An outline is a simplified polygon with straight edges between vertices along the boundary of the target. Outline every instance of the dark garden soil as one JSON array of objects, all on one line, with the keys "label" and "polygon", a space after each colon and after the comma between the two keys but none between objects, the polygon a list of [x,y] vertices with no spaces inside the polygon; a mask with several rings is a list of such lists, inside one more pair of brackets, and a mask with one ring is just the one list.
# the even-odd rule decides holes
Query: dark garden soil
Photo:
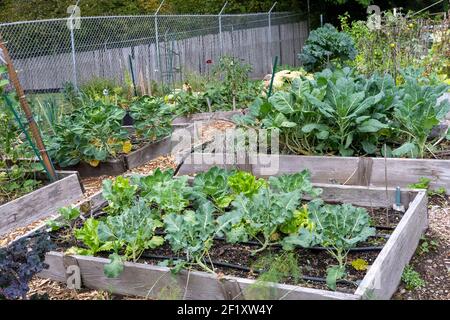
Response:
[{"label": "dark garden soil", "polygon": [[[266,271],[254,266],[265,257],[275,257],[287,253],[279,246],[273,246],[266,250],[256,254],[252,252],[259,248],[258,243],[253,241],[239,244],[228,244],[222,239],[216,239],[204,263],[217,273],[227,275],[252,279],[256,279],[258,275]],[[338,282],[337,291],[349,293],[353,293],[357,287],[359,282],[364,278],[366,270],[359,271],[351,266],[351,262],[357,259],[362,259],[367,262],[369,266],[374,262],[397,222],[401,219],[401,215],[385,208],[373,208],[367,209],[372,219],[372,225],[377,227],[377,235],[358,245],[358,248],[378,247],[378,249],[367,251],[351,251],[348,256],[347,275],[344,281]],[[295,256],[303,278],[299,280],[292,277],[286,277],[278,282],[328,290],[325,281],[326,269],[337,262],[323,248],[315,249],[295,249]],[[174,260],[185,259],[184,255],[171,251],[170,244],[166,243],[158,248],[144,252],[139,262],[149,264],[157,264],[165,260]],[[58,251],[64,251],[73,246],[78,246],[82,247],[82,243],[75,241],[68,229],[52,233],[52,238],[58,247]],[[197,265],[192,265],[193,270],[204,271]],[[103,253],[99,256],[107,258],[110,253]],[[389,216],[389,224],[387,224],[386,210]],[[95,215],[100,217],[103,213],[99,211]],[[310,282],[311,277],[320,278]],[[76,226],[81,228],[81,220]]]}]

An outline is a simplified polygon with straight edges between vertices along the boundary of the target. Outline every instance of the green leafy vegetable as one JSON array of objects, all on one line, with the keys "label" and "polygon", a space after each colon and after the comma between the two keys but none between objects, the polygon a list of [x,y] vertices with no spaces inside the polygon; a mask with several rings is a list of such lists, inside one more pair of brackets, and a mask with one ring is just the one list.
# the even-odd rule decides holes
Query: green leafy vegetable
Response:
[{"label": "green leafy vegetable", "polygon": [[190,210],[181,215],[173,214],[166,215],[164,219],[167,234],[165,238],[170,244],[172,249],[176,252],[183,252],[186,256],[188,261],[192,263],[200,266],[206,271],[214,273],[214,271],[203,262],[203,258],[207,254],[213,243],[213,239],[216,233],[216,224],[213,215],[215,208],[211,202],[204,202],[195,212]]}]

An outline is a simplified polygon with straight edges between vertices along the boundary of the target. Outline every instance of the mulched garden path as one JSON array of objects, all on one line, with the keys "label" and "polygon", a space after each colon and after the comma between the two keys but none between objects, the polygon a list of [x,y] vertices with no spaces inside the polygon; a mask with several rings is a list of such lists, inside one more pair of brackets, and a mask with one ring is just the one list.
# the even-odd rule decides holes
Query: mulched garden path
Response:
[{"label": "mulched garden path", "polygon": [[418,272],[423,280],[425,280],[425,286],[412,290],[407,290],[402,282],[392,299],[405,300],[450,300],[450,203],[448,197],[434,196],[429,199],[429,227],[426,233],[422,239],[410,264],[414,270]]}]

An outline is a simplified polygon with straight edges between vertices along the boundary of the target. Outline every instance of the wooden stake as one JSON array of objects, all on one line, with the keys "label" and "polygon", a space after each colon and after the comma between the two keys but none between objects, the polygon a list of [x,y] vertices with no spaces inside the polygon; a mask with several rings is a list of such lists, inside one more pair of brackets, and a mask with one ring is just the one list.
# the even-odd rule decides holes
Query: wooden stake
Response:
[{"label": "wooden stake", "polygon": [[46,170],[50,176],[49,178],[53,181],[57,181],[57,176],[46,150],[41,137],[40,132],[32,114],[31,109],[26,98],[24,91],[19,81],[18,77],[8,50],[6,46],[0,33],[0,48],[3,52],[3,58],[6,63],[10,80],[16,91],[21,106],[26,116],[27,120],[29,124],[30,130],[34,138],[39,151],[41,156]]}]

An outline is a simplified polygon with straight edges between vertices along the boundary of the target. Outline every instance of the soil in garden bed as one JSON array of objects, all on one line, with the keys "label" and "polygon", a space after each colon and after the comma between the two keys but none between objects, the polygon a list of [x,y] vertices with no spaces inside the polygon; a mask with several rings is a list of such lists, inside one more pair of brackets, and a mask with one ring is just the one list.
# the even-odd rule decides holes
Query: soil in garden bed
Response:
[{"label": "soil in garden bed", "polygon": [[[252,242],[236,244],[230,244],[221,239],[216,239],[210,251],[205,264],[211,267],[211,260],[216,273],[252,279],[256,279],[262,270],[255,269],[255,263],[269,254],[276,255],[285,253],[280,246],[274,246],[253,256],[252,252],[259,247]],[[338,282],[337,287],[338,292],[353,293],[359,283],[365,276],[367,270],[359,271],[351,267],[351,262],[357,259],[363,259],[370,265],[374,262],[393,229],[401,219],[402,214],[396,213],[392,209],[388,210],[389,220],[388,224],[385,208],[366,208],[372,219],[372,225],[377,227],[377,235],[358,245],[358,248],[378,247],[376,249],[351,251],[348,256],[345,281]],[[299,248],[294,251],[298,265],[304,278],[299,282],[292,277],[287,277],[279,282],[283,283],[328,290],[325,280],[327,268],[338,263],[325,250]],[[156,265],[162,261],[172,259],[185,259],[184,255],[180,255],[172,251],[169,244],[165,242],[164,246],[144,252],[139,262]],[[82,247],[80,242],[74,243],[74,239],[70,237],[70,233],[67,229],[52,233],[52,237],[57,246],[59,251],[64,251],[75,245]],[[101,257],[107,258],[110,253],[101,253]],[[101,216],[103,212],[99,210],[95,215]],[[192,266],[199,271],[203,271],[200,267]],[[82,222],[78,221],[77,227],[81,227]],[[311,277],[321,278],[312,281]]]},{"label": "soil in garden bed", "polygon": [[[40,184],[34,188],[33,189],[33,190],[27,193],[23,194],[21,193],[13,195],[8,193],[2,186],[3,185],[7,185],[13,182],[9,181],[11,180],[7,180],[3,182],[0,182],[0,206],[17,199],[33,192],[43,187],[52,183],[52,182],[48,180],[37,179],[35,180],[40,182]],[[29,177],[25,179],[33,179],[34,181],[33,177]]]}]

